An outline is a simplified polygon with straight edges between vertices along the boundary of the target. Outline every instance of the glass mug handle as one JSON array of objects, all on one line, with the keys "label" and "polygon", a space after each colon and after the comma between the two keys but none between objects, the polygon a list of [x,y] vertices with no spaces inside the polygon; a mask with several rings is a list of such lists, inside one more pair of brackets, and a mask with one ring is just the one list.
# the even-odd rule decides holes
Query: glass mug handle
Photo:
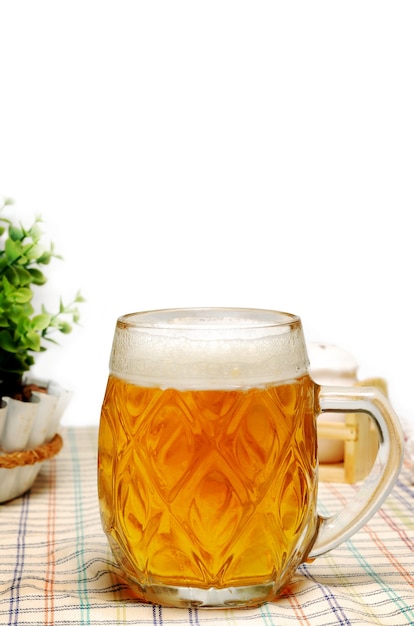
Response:
[{"label": "glass mug handle", "polygon": [[399,421],[387,399],[378,389],[373,387],[360,388],[333,387],[317,385],[317,399],[321,412],[359,412],[368,413],[373,419],[379,431],[379,447],[377,457],[369,474],[361,485],[353,498],[343,509],[331,516],[319,516],[319,527],[317,537],[306,560],[311,560],[329,551],[347,539],[364,525],[374,514],[379,508],[391,490],[399,474],[403,460],[404,448],[404,439]]}]

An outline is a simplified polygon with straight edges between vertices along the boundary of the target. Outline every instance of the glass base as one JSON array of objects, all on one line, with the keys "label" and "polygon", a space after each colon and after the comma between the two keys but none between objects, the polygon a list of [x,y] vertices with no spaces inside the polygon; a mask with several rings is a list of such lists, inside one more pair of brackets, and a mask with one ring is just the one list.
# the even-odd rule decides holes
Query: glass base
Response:
[{"label": "glass base", "polygon": [[128,581],[141,600],[168,607],[185,608],[252,608],[274,599],[277,593],[274,583],[248,586],[204,589],[195,587],[168,586],[160,585],[143,586],[134,581]]}]

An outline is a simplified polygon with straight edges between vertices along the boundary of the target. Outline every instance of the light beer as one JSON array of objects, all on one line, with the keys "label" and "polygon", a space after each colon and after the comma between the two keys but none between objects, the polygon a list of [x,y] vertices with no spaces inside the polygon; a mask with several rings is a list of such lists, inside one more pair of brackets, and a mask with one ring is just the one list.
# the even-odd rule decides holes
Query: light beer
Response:
[{"label": "light beer", "polygon": [[182,389],[142,386],[110,374],[102,408],[99,439],[99,495],[103,525],[117,559],[137,590],[155,586],[195,587],[205,589],[267,584],[278,579],[281,585],[305,557],[316,531],[316,479],[317,453],[314,396],[314,384],[307,374],[287,381],[242,388]]}]

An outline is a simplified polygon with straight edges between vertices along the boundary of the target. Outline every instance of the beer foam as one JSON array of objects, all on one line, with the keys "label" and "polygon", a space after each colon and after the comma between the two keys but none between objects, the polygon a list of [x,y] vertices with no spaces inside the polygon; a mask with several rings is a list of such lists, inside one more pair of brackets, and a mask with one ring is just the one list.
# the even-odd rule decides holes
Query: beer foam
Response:
[{"label": "beer foam", "polygon": [[118,318],[110,361],[110,373],[129,382],[143,386],[184,389],[236,389],[267,385],[298,377],[307,372],[308,360],[300,319],[289,314],[261,310],[203,309],[171,310],[132,314]]}]

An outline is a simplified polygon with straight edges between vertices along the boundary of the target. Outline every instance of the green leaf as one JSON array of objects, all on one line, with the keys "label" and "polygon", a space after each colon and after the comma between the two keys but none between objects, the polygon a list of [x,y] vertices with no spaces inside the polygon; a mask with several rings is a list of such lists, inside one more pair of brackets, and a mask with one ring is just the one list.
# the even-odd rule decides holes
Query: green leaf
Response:
[{"label": "green leaf", "polygon": [[18,331],[24,333],[27,329],[31,327],[31,320],[30,318],[34,311],[32,306],[30,302],[26,303],[15,303],[8,309],[7,313],[10,320],[12,322],[18,327]]},{"label": "green leaf", "polygon": [[24,237],[24,233],[21,227],[10,225],[8,233],[9,233],[10,238],[14,241],[21,241]]},{"label": "green leaf", "polygon": [[16,242],[8,238],[5,243],[5,252],[8,263],[12,264],[21,256],[22,250],[20,242]]},{"label": "green leaf", "polygon": [[51,320],[51,315],[49,314],[41,314],[34,316],[32,319],[32,326],[33,330],[40,331],[41,331],[49,327]]},{"label": "green leaf", "polygon": [[33,330],[34,331],[29,331],[26,335],[25,340],[26,338],[26,346],[30,349],[34,351],[40,351],[41,347],[41,339],[37,332]]},{"label": "green leaf", "polygon": [[30,268],[27,270],[31,277],[33,284],[38,285],[42,285],[46,283],[47,282],[47,278],[46,277],[41,271],[36,268]]},{"label": "green leaf", "polygon": [[52,254],[48,251],[44,251],[41,256],[40,255],[37,259],[37,263],[46,265],[49,264],[52,257]]},{"label": "green leaf", "polygon": [[14,287],[18,287],[19,283],[19,277],[15,267],[13,266],[8,266],[5,270],[4,275],[12,286]]},{"label": "green leaf", "polygon": [[14,353],[18,351],[15,344],[9,331],[5,330],[1,330],[3,331],[0,331],[0,348],[8,352]]},{"label": "green leaf", "polygon": [[[55,345],[58,345],[58,342],[52,338],[48,336],[45,335],[43,338],[44,338],[44,340]],[[43,348],[43,350],[46,350],[46,348]]]},{"label": "green leaf", "polygon": [[44,247],[41,246],[32,242],[31,242],[24,245],[22,249],[22,256],[24,256],[24,261],[25,265],[28,261],[37,261],[38,258],[41,257],[44,251]]},{"label": "green leaf", "polygon": [[39,242],[42,237],[43,233],[39,225],[39,221],[42,221],[39,219],[34,223],[30,229],[28,235],[32,238],[34,242]]},{"label": "green leaf", "polygon": [[[16,287],[23,287],[29,285],[32,281],[29,271],[24,268],[17,265],[10,267],[6,274],[12,284]],[[13,275],[13,280],[9,277]]]},{"label": "green leaf", "polygon": [[13,285],[10,282],[5,275],[3,275],[2,280],[2,288],[4,292],[6,298],[9,298],[12,293],[13,293],[14,289]]},{"label": "green leaf", "polygon": [[64,322],[64,321],[59,324],[59,331],[64,334],[68,334],[72,331],[72,327],[68,322]]},{"label": "green leaf", "polygon": [[33,296],[31,289],[24,287],[21,288],[15,291],[14,300],[17,303],[21,303],[19,304],[30,302]]}]

